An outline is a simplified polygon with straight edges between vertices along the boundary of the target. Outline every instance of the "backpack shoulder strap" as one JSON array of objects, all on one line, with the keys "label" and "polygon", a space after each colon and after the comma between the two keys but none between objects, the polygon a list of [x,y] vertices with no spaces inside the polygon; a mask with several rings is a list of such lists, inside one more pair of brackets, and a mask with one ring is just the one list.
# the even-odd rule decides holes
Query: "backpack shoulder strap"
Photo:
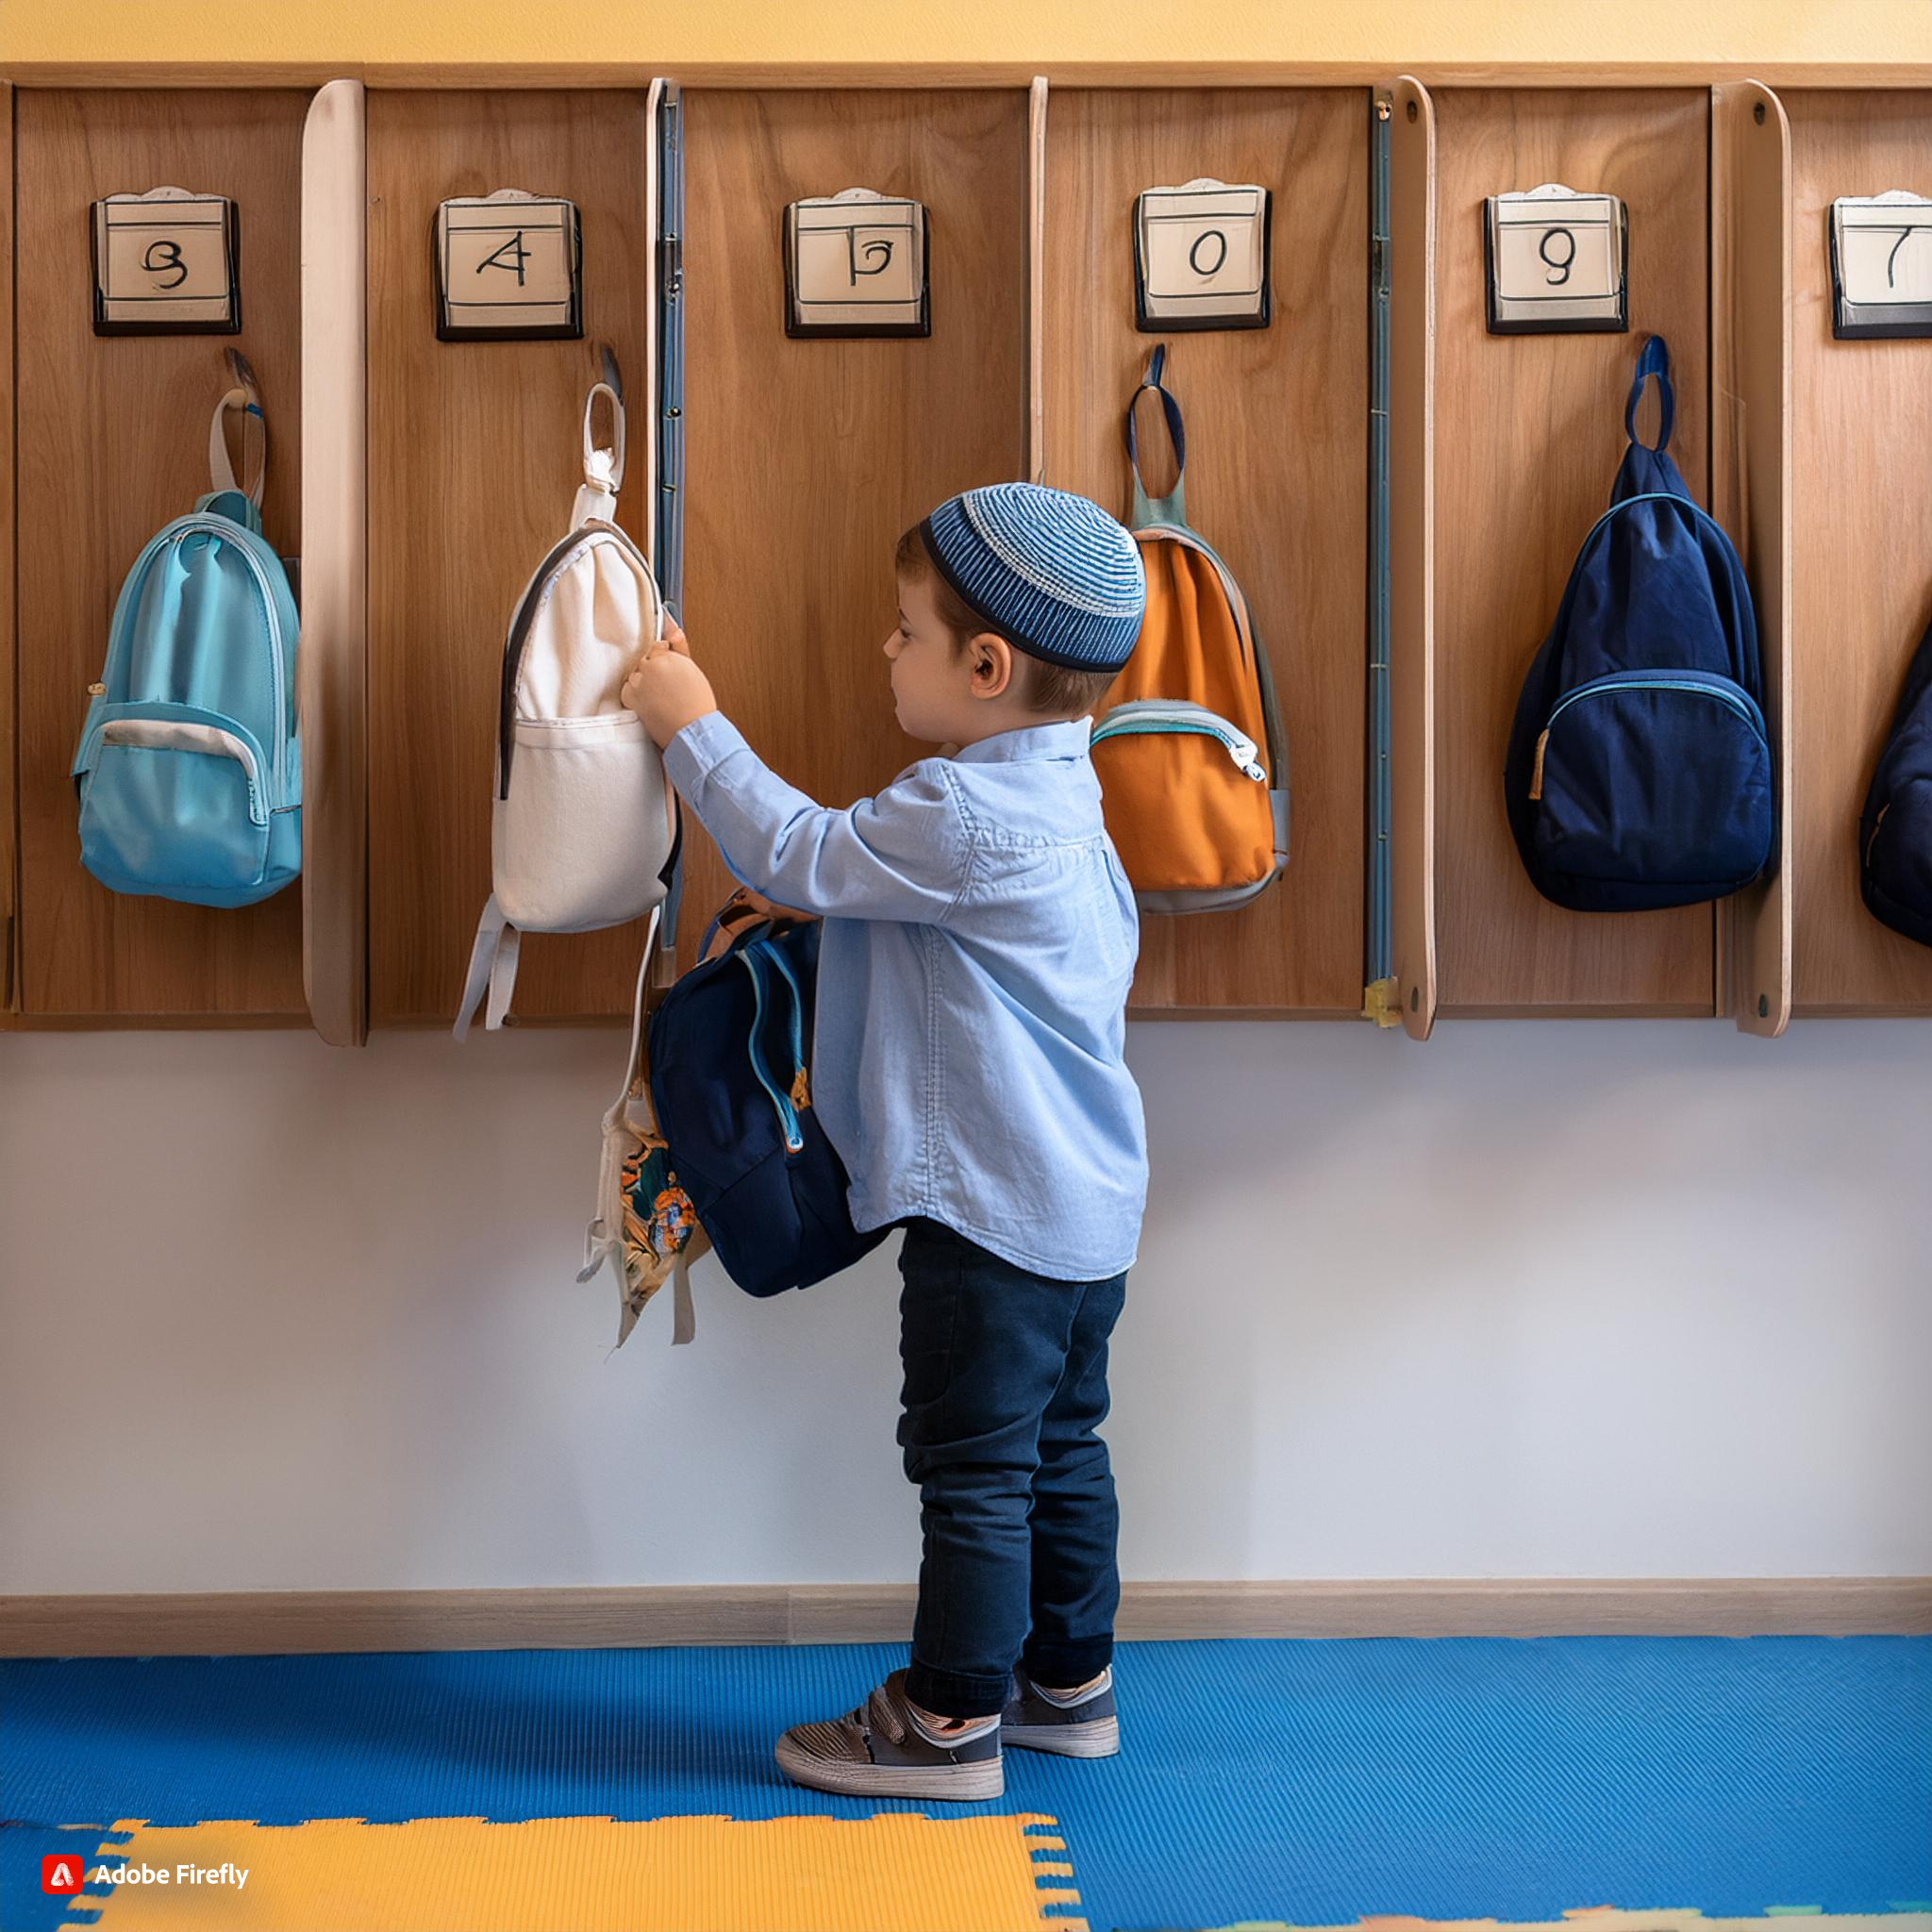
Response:
[{"label": "backpack shoulder strap", "polygon": [[[1130,527],[1137,530],[1158,522],[1185,525],[1184,489],[1185,443],[1183,420],[1177,401],[1161,381],[1167,346],[1163,341],[1153,349],[1147,369],[1129,402],[1125,415],[1124,439],[1133,478],[1133,509]],[[1138,464],[1135,406],[1142,390],[1153,389],[1159,396],[1175,459],[1175,481],[1172,491],[1162,498],[1150,498],[1146,493]]]},{"label": "backpack shoulder strap", "polygon": [[453,1030],[457,1041],[466,1041],[473,1017],[487,993],[486,1030],[499,1030],[507,1014],[514,988],[520,946],[520,929],[508,923],[493,892],[480,916],[459,1009]]}]

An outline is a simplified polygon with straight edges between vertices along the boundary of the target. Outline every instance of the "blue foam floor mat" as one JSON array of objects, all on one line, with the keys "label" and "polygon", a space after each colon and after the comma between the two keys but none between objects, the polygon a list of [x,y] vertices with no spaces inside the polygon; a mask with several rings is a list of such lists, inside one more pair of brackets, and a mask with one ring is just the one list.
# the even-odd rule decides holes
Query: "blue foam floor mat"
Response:
[{"label": "blue foam floor mat", "polygon": [[1063,1837],[1079,1904],[1042,1908],[1044,1924],[1077,1914],[1091,1928],[1208,1927],[1257,1922],[1332,1926],[1379,1915],[1546,1922],[1587,1907],[1693,1908],[1707,1916],[1932,1912],[1932,1637],[1229,1641],[1122,1644],[1116,1659],[1124,1753],[1095,1763],[1009,1751],[1005,1798],[975,1807],[836,1798],[792,1787],[772,1764],[772,1740],[789,1724],[842,1712],[905,1655],[903,1646],[534,1651],[0,1662],[0,1925],[13,1932],[59,1926],[67,1903],[40,1891],[40,1858],[58,1825],[252,1821],[596,1818],[1045,1814]]}]

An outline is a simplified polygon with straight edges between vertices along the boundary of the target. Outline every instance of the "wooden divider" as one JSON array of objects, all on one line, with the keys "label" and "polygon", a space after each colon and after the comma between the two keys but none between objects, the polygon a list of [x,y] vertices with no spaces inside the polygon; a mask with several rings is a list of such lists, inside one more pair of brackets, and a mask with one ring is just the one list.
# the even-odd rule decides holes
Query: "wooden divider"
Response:
[{"label": "wooden divider", "polygon": [[1239,911],[1144,918],[1130,1010],[1353,1017],[1362,1009],[1366,691],[1369,93],[1365,89],[1054,90],[1046,152],[1044,482],[1088,494],[1124,520],[1132,504],[1122,417],[1157,341],[1135,330],[1132,215],[1138,192],[1206,175],[1273,192],[1273,321],[1266,329],[1173,334],[1165,379],[1186,416],[1188,518],[1242,584],[1274,672],[1287,747],[1291,798],[1290,862],[1277,883]]},{"label": "wooden divider", "polygon": [[[108,891],[80,863],[75,791],[69,773],[91,684],[101,676],[112,608],[124,575],[149,536],[208,491],[208,424],[230,379],[223,351],[231,341],[248,357],[258,381],[270,440],[264,518],[267,538],[283,556],[298,554],[302,462],[299,297],[300,146],[308,92],[291,89],[108,91],[22,91],[15,101],[17,457],[18,760],[23,1017],[304,1021],[301,890],[291,887],[250,908],[212,908]],[[240,208],[242,332],[238,336],[97,337],[92,332],[91,202],[163,184],[231,196]]]},{"label": "wooden divider", "polygon": [[305,441],[301,644],[297,661],[304,796],[303,881],[306,997],[317,1032],[334,1045],[362,1044],[367,1035],[367,762],[366,219],[364,90],[360,81],[341,80],[320,89],[307,117],[303,163],[303,278]]},{"label": "wooden divider", "polygon": [[1778,833],[1769,875],[1724,902],[1719,925],[1719,998],[1729,1003],[1740,1029],[1775,1037],[1790,1020],[1794,891],[1791,828],[1792,781],[1790,608],[1791,175],[1788,125],[1777,98],[1759,84],[1744,82],[1712,90],[1713,512],[1734,537],[1749,583],[1758,639],[1764,717],[1774,753]]},{"label": "wooden divider", "polygon": [[1390,404],[1391,863],[1391,949],[1399,1013],[1410,1037],[1427,1038],[1437,1008],[1436,905],[1436,758],[1434,676],[1434,457],[1437,211],[1434,107],[1425,89],[1405,76],[1390,92],[1391,353]]},{"label": "wooden divider", "polygon": [[[1710,1014],[1714,1009],[1714,915],[1709,904],[1642,913],[1580,914],[1554,906],[1531,886],[1509,834],[1501,785],[1505,746],[1524,675],[1552,619],[1579,542],[1605,506],[1624,444],[1624,408],[1637,353],[1647,333],[1668,339],[1677,407],[1671,451],[1694,496],[1707,502],[1709,94],[1707,89],[1448,90],[1436,92],[1438,266],[1435,445],[1435,686],[1438,1010],[1464,1014]],[[1484,197],[1548,182],[1623,196],[1629,220],[1628,334],[1488,335],[1482,225]]]},{"label": "wooden divider", "polygon": [[13,89],[0,81],[0,1023],[19,1008],[18,849],[15,814],[16,783],[14,498],[14,324],[13,268],[15,248],[13,176]]},{"label": "wooden divider", "polygon": [[[491,891],[491,813],[503,644],[512,606],[531,570],[567,527],[581,464],[581,419],[597,340],[613,347],[625,380],[631,449],[640,451],[655,428],[644,341],[650,258],[644,177],[651,129],[643,91],[374,92],[367,97],[369,908],[370,1007],[374,1024],[453,1021],[478,918]],[[506,188],[572,198],[581,213],[584,341],[442,342],[436,338],[431,232],[440,201]],[[530,935],[524,942],[513,1012],[521,1019],[627,1013],[643,941],[643,922],[584,935]],[[640,458],[619,499],[618,522],[647,548],[653,512]]]},{"label": "wooden divider", "polygon": [[1781,94],[1791,130],[1794,216],[1793,635],[1795,669],[1793,1006],[1801,1014],[1922,1014],[1932,1010],[1932,950],[1890,930],[1867,911],[1859,896],[1859,815],[1910,658],[1932,616],[1932,340],[1834,340],[1827,225],[1833,199],[1903,189],[1932,196],[1932,92],[1790,91]]},{"label": "wooden divider", "polygon": [[[724,710],[765,762],[821,802],[841,807],[874,792],[935,746],[907,738],[894,718],[884,642],[897,621],[892,551],[899,533],[953,492],[1026,475],[1029,93],[1016,88],[946,92],[685,90],[686,238],[687,633]],[[780,221],[788,203],[857,186],[919,198],[930,222],[931,336],[924,339],[793,340],[785,335]],[[689,964],[705,924],[734,885],[710,840],[688,813],[680,963]]]}]

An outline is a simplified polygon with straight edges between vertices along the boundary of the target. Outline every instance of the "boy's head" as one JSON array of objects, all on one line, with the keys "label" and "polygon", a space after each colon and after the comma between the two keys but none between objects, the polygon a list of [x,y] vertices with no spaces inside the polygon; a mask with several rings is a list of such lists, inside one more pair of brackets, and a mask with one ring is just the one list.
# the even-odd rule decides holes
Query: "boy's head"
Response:
[{"label": "boy's head", "polygon": [[1140,633],[1145,586],[1138,545],[1120,524],[1086,498],[1025,482],[986,486],[948,500],[900,538],[895,555],[900,601],[899,622],[886,641],[900,724],[915,739],[963,743],[1023,725],[1084,716],[1091,711],[1126,660]]}]

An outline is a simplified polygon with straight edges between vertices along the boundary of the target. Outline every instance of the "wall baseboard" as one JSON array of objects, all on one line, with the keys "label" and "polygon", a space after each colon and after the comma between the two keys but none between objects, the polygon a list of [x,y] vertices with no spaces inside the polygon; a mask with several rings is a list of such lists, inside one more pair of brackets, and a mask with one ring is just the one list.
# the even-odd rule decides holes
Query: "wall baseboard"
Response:
[{"label": "wall baseboard", "polygon": [[[916,1592],[912,1584],[406,1591],[302,1591],[159,1594],[0,1595],[0,1657],[211,1655],[518,1648],[901,1642],[909,1641]],[[1122,1641],[1250,1638],[1840,1635],[1932,1633],[1932,1577],[1797,1577],[1793,1578],[1333,1580],[1148,1582],[1124,1584],[1115,1632]]]}]

